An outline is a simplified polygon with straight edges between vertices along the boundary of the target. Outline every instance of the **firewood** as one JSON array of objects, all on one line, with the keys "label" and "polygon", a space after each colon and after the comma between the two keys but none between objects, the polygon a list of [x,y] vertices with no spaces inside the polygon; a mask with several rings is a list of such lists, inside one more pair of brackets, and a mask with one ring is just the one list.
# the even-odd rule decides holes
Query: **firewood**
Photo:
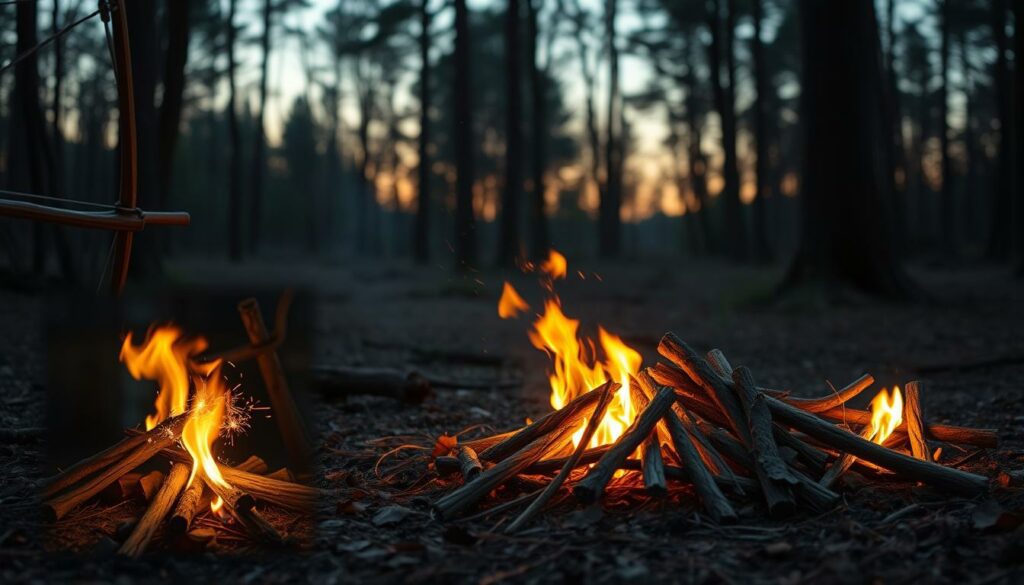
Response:
[{"label": "firewood", "polygon": [[818,398],[807,398],[785,397],[785,402],[811,413],[819,413],[839,407],[860,394],[874,383],[874,379],[870,374],[865,374],[844,388],[830,395]]},{"label": "firewood", "polygon": [[666,333],[658,347],[659,353],[679,367],[689,376],[691,380],[705,391],[711,398],[725,417],[729,427],[745,445],[751,446],[751,437],[744,413],[735,394],[713,370],[706,361],[684,342],[672,333]]},{"label": "firewood", "polygon": [[288,468],[281,468],[264,476],[267,478],[284,482],[296,483],[296,478]]},{"label": "firewood", "polygon": [[814,437],[840,451],[846,452],[912,480],[926,483],[940,489],[971,494],[984,493],[988,488],[988,479],[982,476],[947,467],[910,457],[876,444],[828,422],[813,414],[808,413],[774,398],[765,397],[772,414],[781,422]]},{"label": "firewood", "polygon": [[[167,522],[167,530],[173,535],[182,535],[187,532],[194,517],[201,511],[208,508],[212,499],[212,493],[206,488],[205,483],[200,476],[202,471],[198,470],[190,485],[186,486],[176,505],[173,513]],[[254,473],[263,473],[266,469],[266,463],[257,456],[252,456],[236,466],[238,470]]]},{"label": "firewood", "polygon": [[[259,354],[257,362],[269,396],[278,428],[287,452],[291,468],[301,476],[308,472],[312,452],[304,424],[284,373],[276,350]],[[262,312],[256,299],[250,298],[239,302],[238,311],[251,343],[256,345],[267,341],[270,337],[263,320]],[[282,297],[281,304],[287,307],[291,297],[289,290]]]},{"label": "firewood", "polygon": [[795,501],[791,487],[798,482],[779,453],[775,440],[771,415],[763,400],[763,395],[757,389],[752,375],[748,369],[741,366],[733,372],[733,384],[738,395],[748,422],[755,473],[762,487],[762,491],[770,516],[781,517],[791,514],[795,509]]},{"label": "firewood", "polygon": [[[550,452],[560,450],[565,444],[569,444],[577,428],[576,424],[588,410],[575,409],[574,416],[560,420],[561,425],[553,425],[550,433],[539,434],[530,442],[511,455],[505,458],[479,475],[473,480],[438,500],[432,508],[440,519],[449,519],[465,511],[503,482],[517,474]],[[568,406],[555,413],[566,411]],[[596,394],[599,398],[603,392]]]},{"label": "firewood", "polygon": [[[737,476],[732,478],[725,476],[714,475],[713,479],[718,488],[729,490],[738,494],[756,494],[760,488],[758,484],[755,480],[741,476]],[[673,465],[665,465],[664,469],[667,478],[692,485],[684,467]],[[619,468],[623,470],[636,471],[641,470],[642,463],[634,459],[627,459]]]},{"label": "firewood", "polygon": [[[705,509],[715,522],[729,522],[735,520],[737,516],[729,501],[722,493],[700,455],[693,439],[687,432],[682,421],[673,409],[669,408],[663,415],[663,422],[674,446],[675,450],[683,465],[684,478],[693,485]],[[640,386],[644,393],[654,396],[666,387],[657,388],[647,369],[639,375]]]},{"label": "firewood", "polygon": [[786,447],[792,449],[796,454],[799,461],[811,472],[816,475],[823,473],[828,463],[829,455],[823,451],[802,441],[777,423],[773,423],[773,433],[779,447]]},{"label": "firewood", "polygon": [[234,486],[228,487],[212,481],[204,474],[203,479],[206,484],[222,501],[223,507],[253,539],[267,544],[280,545],[284,544],[284,540],[275,528],[267,522],[255,509],[256,498]]},{"label": "firewood", "polygon": [[133,499],[137,496],[141,495],[139,481],[142,477],[142,473],[132,472],[123,475],[104,489],[101,494],[101,498],[105,501],[111,503],[118,503]]},{"label": "firewood", "polygon": [[460,472],[465,482],[473,481],[481,472],[483,467],[475,451],[471,447],[462,446],[457,449],[456,459],[458,460]]},{"label": "firewood", "polygon": [[[102,467],[102,470],[90,479],[45,502],[44,510],[51,520],[58,520],[79,504],[95,496],[119,477],[141,465],[163,450],[172,446],[178,441],[182,429],[187,419],[185,415],[169,418],[153,429],[140,436],[145,438],[134,449]],[[98,465],[97,460],[90,465]]]},{"label": "firewood", "polygon": [[507,532],[515,532],[532,519],[561,487],[581,458],[602,420],[614,394],[612,386],[606,384],[601,390],[602,394],[585,428],[578,445],[567,459],[556,476],[519,516],[508,527]]},{"label": "firewood", "polygon": [[906,384],[904,390],[904,420],[906,424],[908,438],[914,457],[927,461],[932,461],[931,452],[924,435],[923,413],[920,398],[920,382],[912,381]]},{"label": "firewood", "polygon": [[490,447],[499,443],[515,435],[522,428],[515,430],[488,436],[465,440],[459,439],[457,444],[470,447],[479,454]]},{"label": "firewood", "polygon": [[396,369],[343,366],[314,366],[311,371],[313,382],[318,391],[325,396],[333,398],[341,398],[353,395],[370,395],[390,398],[410,404],[420,404],[432,394],[432,388],[430,382],[416,371],[404,372]]},{"label": "firewood", "polygon": [[[855,456],[849,453],[842,453],[832,465],[828,468],[819,481],[819,485],[828,488],[832,487],[835,483],[857,460]],[[870,426],[865,426],[861,431],[859,436],[870,441],[873,430]]]},{"label": "firewood", "polygon": [[[931,423],[925,423],[925,436],[936,441],[962,445],[970,445],[985,448],[997,448],[999,443],[997,429],[981,429]],[[817,414],[823,418],[852,425],[869,425],[873,415],[869,411],[856,409],[840,406]],[[907,430],[905,421],[893,431],[894,440],[906,437]]]},{"label": "firewood", "polygon": [[635,451],[653,430],[657,423],[670,408],[675,400],[675,392],[670,388],[665,387],[660,389],[644,410],[639,413],[629,427],[616,441],[614,445],[588,472],[585,477],[574,486],[573,493],[582,503],[592,503],[600,499],[606,486],[622,462]]},{"label": "firewood", "polygon": [[[565,462],[571,459],[573,455],[568,456],[544,459],[535,463],[524,469],[523,474],[548,474],[555,473],[561,469]],[[587,465],[597,462],[611,447],[610,443],[600,446],[586,449],[581,454],[576,464],[577,467],[583,465]]]},{"label": "firewood", "polygon": [[[136,435],[124,439],[114,445],[78,462],[59,473],[44,481],[43,498],[50,498],[86,477],[108,466],[113,462],[121,458],[149,440],[153,436],[146,432],[140,432]],[[187,413],[171,418],[173,419],[180,418],[183,422],[187,417]]]},{"label": "firewood", "polygon": [[518,451],[538,438],[548,434],[567,425],[569,420],[575,420],[580,418],[580,413],[589,409],[600,397],[606,386],[613,386],[612,393],[619,388],[618,382],[608,381],[601,386],[584,393],[568,403],[560,409],[549,413],[516,432],[511,436],[492,446],[480,452],[479,457],[482,461],[495,462],[503,459],[510,454]]},{"label": "firewood", "polygon": [[252,455],[244,461],[233,467],[251,473],[262,475],[266,474],[268,467],[267,463],[260,457],[256,455]]},{"label": "firewood", "polygon": [[175,463],[161,484],[145,513],[139,520],[131,534],[118,551],[122,555],[133,557],[137,557],[144,552],[157,529],[171,508],[188,479],[190,472],[189,466],[182,463]]},{"label": "firewood", "polygon": [[[653,497],[660,498],[667,497],[668,489],[664,471],[664,464],[658,432],[651,432],[641,444],[642,475],[646,492]],[[630,391],[633,408],[638,412],[646,408],[650,400],[645,390],[641,388],[638,380],[631,378]]]},{"label": "firewood", "polygon": [[138,479],[140,492],[146,501],[150,501],[158,491],[164,482],[164,473],[158,470],[154,470],[142,476]]}]

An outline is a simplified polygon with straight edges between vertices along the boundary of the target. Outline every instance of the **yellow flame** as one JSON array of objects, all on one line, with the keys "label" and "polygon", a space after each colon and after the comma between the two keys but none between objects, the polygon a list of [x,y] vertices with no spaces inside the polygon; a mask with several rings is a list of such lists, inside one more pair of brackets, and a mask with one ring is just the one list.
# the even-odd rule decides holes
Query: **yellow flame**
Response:
[{"label": "yellow flame", "polygon": [[207,378],[196,378],[196,391],[193,397],[190,414],[182,432],[181,439],[182,443],[193,459],[193,466],[189,481],[189,486],[200,471],[207,479],[216,484],[228,488],[232,487],[223,478],[212,452],[213,443],[219,435],[228,407],[230,396],[221,376],[219,364]]},{"label": "yellow flame", "polygon": [[871,402],[872,417],[867,436],[875,443],[882,444],[903,421],[903,399],[899,387],[895,386],[891,396],[884,387]]},{"label": "yellow flame", "polygon": [[541,263],[540,270],[545,273],[553,279],[565,279],[567,272],[567,261],[564,255],[553,249],[549,253],[548,259]]},{"label": "yellow flame", "polygon": [[119,358],[126,365],[129,372],[135,380],[147,379],[158,381],[159,391],[155,402],[156,414],[146,416],[146,429],[150,430],[166,418],[184,413],[187,405],[189,389],[189,365],[191,356],[197,355],[207,348],[207,341],[202,338],[185,338],[181,330],[172,325],[151,328],[147,333],[146,338],[140,346],[133,345],[131,332],[126,336],[123,342]]},{"label": "yellow flame", "polygon": [[524,300],[510,283],[506,281],[504,284],[503,291],[498,306],[498,314],[503,319],[515,318],[521,312],[529,309],[528,303]]}]

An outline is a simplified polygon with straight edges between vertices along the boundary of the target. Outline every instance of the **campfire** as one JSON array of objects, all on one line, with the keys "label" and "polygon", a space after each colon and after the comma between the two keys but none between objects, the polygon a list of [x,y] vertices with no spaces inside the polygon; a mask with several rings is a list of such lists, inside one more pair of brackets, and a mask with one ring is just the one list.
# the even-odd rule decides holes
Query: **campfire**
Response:
[{"label": "campfire", "polygon": [[[250,345],[216,356],[204,355],[209,346],[203,337],[190,337],[174,325],[152,326],[140,343],[129,333],[123,341],[119,358],[134,379],[154,382],[158,388],[152,414],[146,416],[143,429],[128,429],[124,440],[64,470],[46,481],[43,492],[45,513],[55,522],[101,494],[113,494],[121,500],[143,495],[149,505],[119,548],[120,555],[139,556],[158,535],[168,546],[190,535],[190,530],[200,517],[214,520],[206,523],[234,535],[241,533],[251,541],[277,547],[291,542],[259,510],[268,506],[295,515],[309,516],[319,492],[298,482],[296,474],[305,472],[306,462],[292,460],[293,466],[270,473],[264,460],[254,455],[237,465],[227,465],[216,456],[218,440],[227,441],[247,431],[254,411],[269,410],[243,398],[241,385],[230,385],[224,368],[234,364],[227,356],[243,359],[254,356],[260,363],[277,422],[289,451],[304,441],[297,416],[275,350],[283,335],[283,322],[274,337],[267,334],[256,302],[250,299],[238,306],[250,334]],[[169,467],[165,473],[159,470],[143,475],[135,470],[154,459],[162,459]],[[286,296],[278,310],[282,320],[291,296]]]},{"label": "campfire", "polygon": [[[924,484],[937,490],[972,495],[988,490],[988,478],[939,463],[942,444],[996,447],[996,431],[930,423],[922,414],[920,382],[913,381],[889,391],[883,387],[872,401],[870,412],[846,404],[871,388],[875,379],[867,373],[845,387],[818,398],[800,398],[760,385],[747,367],[733,367],[723,352],[715,349],[702,356],[672,332],[664,335],[657,348],[663,361],[644,367],[640,353],[602,327],[596,340],[580,335],[579,322],[566,316],[554,285],[569,274],[565,257],[553,250],[546,262],[523,267],[538,274],[547,298],[529,333],[530,342],[549,356],[552,412],[518,429],[482,438],[437,441],[433,463],[440,476],[461,476],[462,484],[434,502],[435,513],[444,520],[467,515],[499,487],[516,478],[539,487],[535,492],[491,508],[492,512],[527,505],[506,528],[512,532],[525,526],[560,493],[586,505],[597,502],[611,489],[641,492],[652,498],[691,498],[716,523],[736,520],[738,504],[759,503],[770,517],[787,517],[803,510],[821,513],[839,501],[839,480],[853,468],[882,482],[898,478]],[[529,312],[530,304],[506,281],[497,311],[504,320]]]}]

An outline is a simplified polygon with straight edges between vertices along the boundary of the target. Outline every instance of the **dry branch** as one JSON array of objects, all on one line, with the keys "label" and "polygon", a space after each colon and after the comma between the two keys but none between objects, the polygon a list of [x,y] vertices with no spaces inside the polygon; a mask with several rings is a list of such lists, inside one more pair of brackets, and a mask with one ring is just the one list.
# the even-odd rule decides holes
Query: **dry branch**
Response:
[{"label": "dry branch", "polygon": [[181,463],[175,463],[166,477],[146,511],[138,522],[130,535],[118,551],[122,555],[137,557],[144,552],[157,529],[171,508],[189,477],[190,469],[188,465]]},{"label": "dry branch", "polygon": [[551,412],[516,432],[511,436],[479,453],[480,460],[493,462],[501,460],[531,443],[537,438],[568,425],[570,420],[576,420],[580,418],[580,413],[588,409],[599,398],[606,387],[612,386],[611,392],[615,392],[619,388],[619,384],[609,380],[601,386],[585,393],[568,403],[561,409]]},{"label": "dry branch", "polygon": [[[998,432],[994,429],[981,429],[939,424],[925,424],[926,436],[933,440],[962,445],[971,445],[984,448],[998,448]],[[817,414],[829,420],[845,423],[849,425],[863,425],[870,424],[872,416],[871,412],[864,410],[848,408],[841,406]],[[907,430],[905,421],[893,433],[893,440],[906,437]]]},{"label": "dry branch", "polygon": [[[197,475],[182,493],[172,515],[167,522],[167,530],[173,535],[182,535],[187,531],[194,517],[201,511],[209,507],[212,496],[201,477]],[[237,466],[238,470],[259,474],[264,474],[268,466],[262,459],[255,455],[250,457]],[[203,470],[198,470],[196,474],[201,474]]]},{"label": "dry branch", "polygon": [[840,451],[849,453],[915,481],[920,481],[941,489],[971,494],[984,493],[988,487],[988,479],[982,476],[912,458],[883,447],[847,431],[818,417],[771,397],[765,397],[773,415],[781,422],[799,430]]},{"label": "dry branch", "polygon": [[[662,498],[668,495],[668,488],[664,470],[664,464],[658,432],[654,431],[641,443],[641,451],[642,473],[645,489],[649,495],[658,498]],[[635,379],[631,379],[630,392],[634,410],[638,412],[646,408],[650,401],[648,394],[640,387],[640,383]],[[652,391],[651,396],[655,395]]]},{"label": "dry branch", "polygon": [[644,410],[637,415],[631,425],[617,440],[612,448],[589,471],[585,477],[574,486],[573,493],[583,503],[591,503],[598,500],[615,472],[626,458],[635,451],[653,430],[657,423],[671,407],[675,399],[675,392],[667,387],[659,390]]},{"label": "dry branch", "polygon": [[733,372],[733,382],[748,421],[755,469],[770,516],[779,517],[788,515],[795,511],[795,501],[791,488],[797,481],[780,455],[775,441],[772,417],[763,400],[763,395],[758,392],[752,375],[748,369],[742,366]]},{"label": "dry branch", "polygon": [[456,454],[456,458],[459,464],[459,469],[464,481],[469,482],[476,478],[482,471],[483,467],[475,451],[471,447],[462,446],[457,448]]},{"label": "dry branch", "polygon": [[932,461],[931,452],[924,435],[923,413],[920,398],[920,382],[912,381],[906,384],[904,390],[904,420],[906,425],[908,438],[914,457],[927,461]]},{"label": "dry branch", "polygon": [[785,402],[808,412],[817,413],[823,412],[840,406],[859,395],[874,383],[874,379],[870,374],[865,374],[844,388],[830,395],[817,398],[802,398],[788,397],[784,398]]},{"label": "dry branch", "polygon": [[369,395],[385,397],[412,404],[422,403],[432,392],[431,383],[416,371],[406,373],[396,369],[337,366],[314,366],[311,372],[312,378],[319,392],[330,397],[344,397],[352,395]]}]

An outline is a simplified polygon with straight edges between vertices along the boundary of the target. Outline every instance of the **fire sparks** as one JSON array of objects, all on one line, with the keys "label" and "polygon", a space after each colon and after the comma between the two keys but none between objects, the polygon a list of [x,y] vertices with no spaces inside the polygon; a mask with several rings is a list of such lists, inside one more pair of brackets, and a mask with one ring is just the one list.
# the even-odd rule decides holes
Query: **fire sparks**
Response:
[{"label": "fire sparks", "polygon": [[[188,482],[189,486],[201,476],[218,485],[227,488],[232,487],[224,480],[212,451],[213,442],[219,437],[222,427],[229,430],[245,428],[244,414],[233,407],[231,391],[227,388],[221,371],[222,361],[217,359],[202,365],[191,360],[208,347],[203,337],[187,338],[180,329],[172,325],[151,328],[141,346],[133,346],[131,334],[127,335],[123,343],[120,356],[134,379],[154,380],[159,384],[159,390],[155,403],[156,413],[146,417],[146,429],[151,429],[168,417],[189,412],[181,436],[181,442],[194,461]],[[217,515],[224,502],[218,497],[211,504],[211,510]]]},{"label": "fire sparks", "polygon": [[866,433],[867,438],[878,444],[882,444],[903,421],[903,399],[899,387],[895,386],[891,395],[884,387],[871,402],[872,417],[869,429]]},{"label": "fire sparks", "polygon": [[524,300],[510,283],[505,281],[500,301],[499,299],[498,312],[499,316],[503,319],[507,319],[517,317],[520,313],[529,309],[529,304]]},{"label": "fire sparks", "polygon": [[[580,322],[565,315],[559,298],[550,287],[545,287],[551,296],[545,303],[544,313],[537,318],[528,334],[532,345],[548,354],[551,361],[549,376],[551,406],[557,410],[572,400],[611,379],[621,384],[589,446],[594,447],[614,442],[629,426],[636,414],[630,395],[630,378],[639,372],[642,361],[640,354],[623,342],[621,338],[599,326],[597,342],[579,333]],[[551,279],[564,278],[567,272],[567,263],[564,256],[552,249],[547,261],[542,264],[541,271]],[[499,306],[499,315],[503,315],[512,299],[523,300],[507,282]],[[586,424],[584,420],[574,436],[574,445],[580,442]]]}]

